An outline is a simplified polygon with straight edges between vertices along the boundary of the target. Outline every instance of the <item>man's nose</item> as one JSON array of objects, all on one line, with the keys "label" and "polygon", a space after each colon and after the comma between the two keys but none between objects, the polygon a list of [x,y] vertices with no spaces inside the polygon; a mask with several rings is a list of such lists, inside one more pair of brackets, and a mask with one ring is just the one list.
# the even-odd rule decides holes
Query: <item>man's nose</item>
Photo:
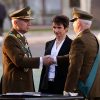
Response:
[{"label": "man's nose", "polygon": [[32,22],[29,21],[28,24],[30,26],[32,26]]}]

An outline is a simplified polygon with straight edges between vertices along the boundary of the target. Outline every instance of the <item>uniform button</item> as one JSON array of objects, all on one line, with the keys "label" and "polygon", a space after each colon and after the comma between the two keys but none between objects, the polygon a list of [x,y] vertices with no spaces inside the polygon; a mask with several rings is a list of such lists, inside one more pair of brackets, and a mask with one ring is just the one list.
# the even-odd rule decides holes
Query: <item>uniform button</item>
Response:
[{"label": "uniform button", "polygon": [[21,80],[24,78],[20,77]]}]

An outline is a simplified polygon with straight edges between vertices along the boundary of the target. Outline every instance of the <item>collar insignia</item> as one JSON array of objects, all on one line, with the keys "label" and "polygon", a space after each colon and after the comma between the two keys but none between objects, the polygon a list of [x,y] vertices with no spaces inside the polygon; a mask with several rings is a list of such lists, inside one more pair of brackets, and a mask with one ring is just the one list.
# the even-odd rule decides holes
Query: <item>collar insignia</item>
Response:
[{"label": "collar insignia", "polygon": [[20,38],[21,37],[18,33],[17,36],[17,38]]}]

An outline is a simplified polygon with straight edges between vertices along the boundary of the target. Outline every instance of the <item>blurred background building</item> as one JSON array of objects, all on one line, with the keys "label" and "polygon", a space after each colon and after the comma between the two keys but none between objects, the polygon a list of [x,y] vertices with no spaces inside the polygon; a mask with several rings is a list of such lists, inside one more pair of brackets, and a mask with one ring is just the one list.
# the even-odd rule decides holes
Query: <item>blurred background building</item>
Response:
[{"label": "blurred background building", "polygon": [[[35,20],[33,20],[33,24],[38,26],[43,25],[50,25],[51,23],[52,18],[54,15],[63,14],[67,15],[70,19],[72,17],[71,14],[72,8],[75,7],[81,8],[83,10],[88,11],[88,12],[93,14],[94,18],[94,22],[93,27],[95,28],[99,28],[100,22],[100,14],[99,7],[100,9],[99,3],[100,5],[100,0],[0,0],[0,2],[4,3],[4,4],[6,7],[8,13],[9,13],[17,9],[21,8],[25,6],[30,6],[33,11],[33,15],[35,18]],[[7,18],[6,17],[5,26],[6,29],[10,27],[9,19]]]}]

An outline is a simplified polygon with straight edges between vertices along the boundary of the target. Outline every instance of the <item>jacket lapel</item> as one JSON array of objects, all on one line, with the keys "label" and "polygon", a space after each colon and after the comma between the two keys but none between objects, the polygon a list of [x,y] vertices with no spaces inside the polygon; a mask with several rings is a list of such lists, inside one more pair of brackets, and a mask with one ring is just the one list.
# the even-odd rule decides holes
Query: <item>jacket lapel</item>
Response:
[{"label": "jacket lapel", "polygon": [[50,42],[52,43],[49,43],[49,47],[48,45],[45,52],[45,55],[51,54],[51,51],[55,41],[55,39]]},{"label": "jacket lapel", "polygon": [[32,57],[32,55],[30,51],[28,43],[25,41],[27,41],[24,35],[22,37],[21,34],[19,34],[16,30],[12,29],[11,31],[11,35],[12,33],[17,39],[21,47],[24,52],[28,57]]},{"label": "jacket lapel", "polygon": [[58,56],[63,55],[65,55],[65,48],[67,53],[67,49],[69,46],[69,42],[68,44],[69,40],[69,39],[67,35],[58,53]]}]

